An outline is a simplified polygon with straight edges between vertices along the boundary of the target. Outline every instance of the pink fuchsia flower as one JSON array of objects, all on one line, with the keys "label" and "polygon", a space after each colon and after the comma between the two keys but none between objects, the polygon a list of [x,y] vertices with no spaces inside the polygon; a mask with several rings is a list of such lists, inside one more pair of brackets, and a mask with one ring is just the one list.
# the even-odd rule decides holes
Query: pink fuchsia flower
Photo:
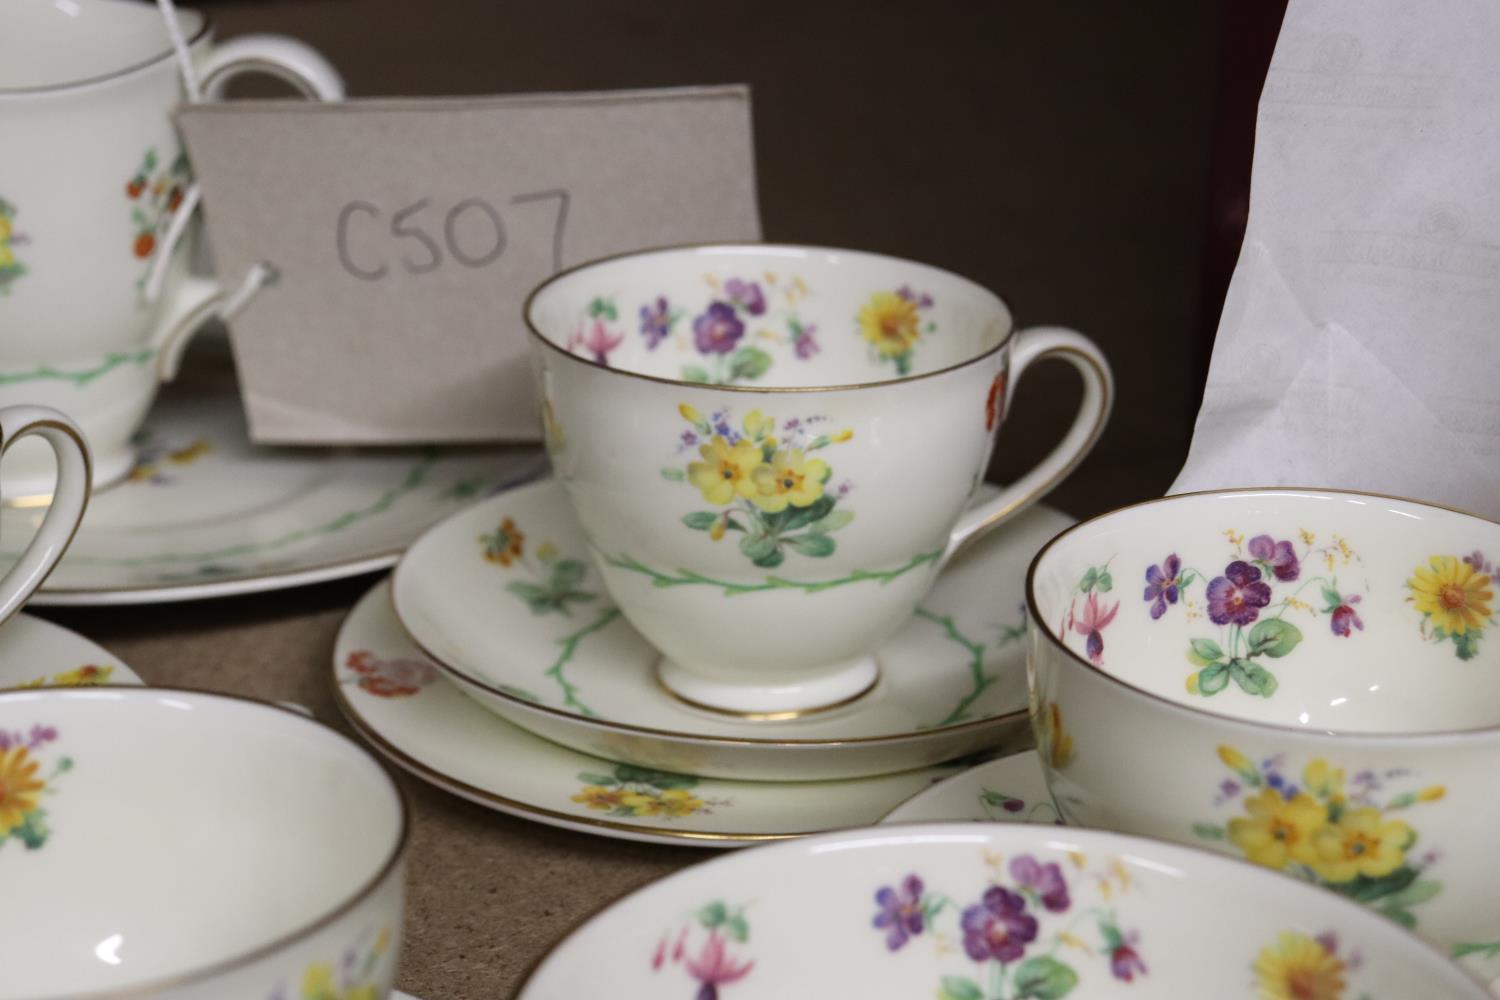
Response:
[{"label": "pink fuchsia flower", "polygon": [[1020,959],[1027,945],[1037,937],[1038,923],[1035,917],[1025,912],[1025,899],[1021,895],[998,886],[993,886],[986,890],[979,903],[964,909],[961,921],[964,937],[964,948],[969,957],[978,963],[993,959],[1005,963]]},{"label": "pink fuchsia flower", "polygon": [[610,331],[602,319],[595,319],[587,334],[580,329],[574,333],[568,344],[570,350],[582,348],[591,354],[596,363],[608,365],[608,354],[624,340],[624,334]]},{"label": "pink fuchsia flower", "polygon": [[645,338],[648,349],[655,349],[661,341],[669,334],[674,318],[671,313],[667,299],[660,295],[654,303],[642,306],[640,310],[640,331]]},{"label": "pink fuchsia flower", "polygon": [[1330,628],[1335,635],[1346,637],[1351,636],[1351,629],[1364,630],[1363,622],[1353,606],[1361,601],[1361,597],[1357,595],[1352,595],[1342,599],[1341,603],[1332,611],[1330,619]]},{"label": "pink fuchsia flower", "polygon": [[1037,893],[1043,907],[1050,912],[1065,912],[1070,904],[1068,888],[1059,865],[1052,862],[1040,863],[1032,855],[1019,855],[1010,863],[1010,872],[1019,883]]},{"label": "pink fuchsia flower", "polygon": [[757,283],[734,278],[727,281],[725,285],[725,292],[733,305],[737,306],[753,316],[763,315],[766,310],[766,303],[762,291]]},{"label": "pink fuchsia flower", "polygon": [[706,311],[695,319],[693,324],[695,344],[701,354],[726,354],[732,351],[744,333],[744,325],[737,317],[732,307],[724,302],[712,302]]},{"label": "pink fuchsia flower", "polygon": [[1143,600],[1153,602],[1150,612],[1152,619],[1159,619],[1165,612],[1168,604],[1174,604],[1178,601],[1181,583],[1181,559],[1174,553],[1168,555],[1159,566],[1149,566],[1144,574],[1147,584],[1144,590]]},{"label": "pink fuchsia flower", "polygon": [[1227,566],[1224,575],[1213,579],[1208,585],[1207,594],[1209,605],[1208,613],[1211,621],[1219,625],[1233,624],[1245,626],[1255,621],[1261,608],[1269,604],[1271,597],[1270,587],[1261,580],[1261,571],[1243,560],[1236,560]]},{"label": "pink fuchsia flower", "polygon": [[875,901],[879,911],[873,919],[872,924],[876,929],[887,931],[886,944],[889,951],[897,951],[912,937],[920,934],[924,928],[924,912],[922,904],[924,885],[920,878],[914,874],[906,876],[896,888],[888,886],[881,887],[875,894]]},{"label": "pink fuchsia flower", "polygon": [[701,985],[695,1000],[718,1000],[718,986],[738,981],[750,973],[754,965],[753,960],[739,964],[727,952],[725,940],[715,931],[710,931],[708,939],[696,958],[686,959],[685,968]]},{"label": "pink fuchsia flower", "polygon": [[1247,546],[1251,555],[1255,560],[1266,564],[1277,579],[1282,582],[1296,581],[1300,572],[1300,564],[1290,541],[1275,541],[1268,535],[1259,535],[1250,539]]},{"label": "pink fuchsia flower", "polygon": [[1119,607],[1118,601],[1106,611],[1101,609],[1097,591],[1088,594],[1081,614],[1076,616],[1070,615],[1073,630],[1086,637],[1086,652],[1090,660],[1096,664],[1101,664],[1104,647],[1101,631],[1113,621]]}]

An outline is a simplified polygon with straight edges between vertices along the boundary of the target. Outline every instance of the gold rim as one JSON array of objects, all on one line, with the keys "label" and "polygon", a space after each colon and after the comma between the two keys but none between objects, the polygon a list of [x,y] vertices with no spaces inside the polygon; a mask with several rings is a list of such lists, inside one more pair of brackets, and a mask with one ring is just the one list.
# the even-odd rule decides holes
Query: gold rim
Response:
[{"label": "gold rim", "polygon": [[402,863],[409,844],[411,828],[411,813],[406,796],[390,767],[352,739],[313,717],[283,706],[236,694],[171,686],[111,685],[67,689],[48,689],[0,692],[0,706],[7,701],[33,700],[38,694],[65,699],[87,696],[90,692],[117,691],[136,697],[165,692],[201,698],[239,702],[288,715],[353,748],[385,778],[396,801],[398,817],[398,829],[391,852],[372,876],[346,900],[327,913],[258,948],[201,968],[121,989],[68,995],[69,1000],[132,1000],[157,995],[160,991],[179,989],[253,964],[312,936],[347,915],[381,889]]},{"label": "gold rim", "polygon": [[[164,61],[174,59],[176,54],[169,37],[165,51],[147,59],[110,72],[90,77],[37,87],[0,88],[0,101],[37,95],[57,95],[83,89],[135,74],[154,67]],[[189,49],[206,39],[213,29],[212,18],[206,13],[195,9],[187,12],[200,18],[202,22],[198,30],[184,41]]]},{"label": "gold rim", "polygon": [[886,735],[837,739],[781,739],[719,736],[672,731],[579,715],[556,707],[529,702],[476,678],[447,662],[425,646],[406,625],[395,598],[396,588],[393,582],[388,595],[393,615],[408,639],[433,665],[465,686],[473,687],[525,710],[552,716],[586,727],[616,731],[628,734],[685,741],[699,745],[767,747],[835,747],[924,741],[935,736],[948,737],[992,727],[998,727],[1027,719],[1029,710],[1023,709],[934,729]]},{"label": "gold rim", "polygon": [[[617,253],[589,260],[557,272],[532,290],[522,305],[522,318],[533,339],[567,360],[615,375],[687,389],[755,394],[785,394],[852,391],[907,384],[953,373],[975,365],[1008,348],[1017,331],[1014,315],[1002,298],[974,280],[936,266],[894,256],[857,250],[784,243],[708,243],[671,244]],[[621,260],[704,250],[742,251],[749,254],[774,250],[790,250],[812,255],[848,255],[893,262],[942,275],[967,287],[995,304],[1008,320],[1006,332],[995,345],[972,357],[935,371],[874,381],[822,386],[772,387],[736,385],[714,385],[690,382],[616,368],[576,355],[557,344],[539,330],[532,319],[535,300],[555,284],[580,272]]]},{"label": "gold rim", "polygon": [[[443,790],[518,816],[548,822],[616,831],[652,838],[707,842],[765,842],[801,838],[828,831],[820,830],[780,833],[722,833],[684,830],[623,823],[584,815],[578,815],[531,804],[484,789],[440,772],[393,745],[359,714],[342,690],[335,665],[333,686],[335,698],[344,717],[376,750],[409,772]],[[497,719],[503,725],[513,724]],[[543,742],[542,737],[532,737]]]},{"label": "gold rim", "polygon": [[[26,423],[15,433],[0,427],[0,438],[4,438],[0,450],[0,458],[19,440],[33,430],[41,428],[57,430],[65,434],[77,445],[83,464],[83,498],[78,515],[61,547],[57,557],[23,600],[19,601],[11,613],[0,618],[1,626],[21,611],[25,604],[41,590],[70,548],[82,524],[92,497],[93,462],[89,445],[78,429],[61,421],[46,418]],[[14,565],[19,565],[27,550],[23,548]],[[58,461],[58,477],[60,482],[62,464]],[[43,523],[47,520],[44,514]]]},{"label": "gold rim", "polygon": [[1131,695],[1220,724],[1225,723],[1254,732],[1268,731],[1294,733],[1306,738],[1350,740],[1364,739],[1399,742],[1439,741],[1446,742],[1482,735],[1500,735],[1500,724],[1464,730],[1440,730],[1411,732],[1357,731],[1337,729],[1295,727],[1281,723],[1254,721],[1197,707],[1146,690],[1102,669],[1072,650],[1055,633],[1039,613],[1035,589],[1035,579],[1041,563],[1052,549],[1070,535],[1127,511],[1183,499],[1264,494],[1361,497],[1407,504],[1464,516],[1499,527],[1500,522],[1461,508],[1394,495],[1354,490],[1278,486],[1274,487],[1240,487],[1187,491],[1123,506],[1070,526],[1048,541],[1035,555],[1026,573],[1025,594],[1029,621],[1049,642],[1086,671],[1122,689]]}]

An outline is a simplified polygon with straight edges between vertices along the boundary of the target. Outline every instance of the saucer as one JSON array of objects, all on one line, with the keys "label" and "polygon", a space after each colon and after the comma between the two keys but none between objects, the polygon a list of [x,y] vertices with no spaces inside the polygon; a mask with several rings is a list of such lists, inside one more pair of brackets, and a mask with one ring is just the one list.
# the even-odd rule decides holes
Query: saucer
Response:
[{"label": "saucer", "polygon": [[895,808],[880,821],[884,824],[957,821],[1062,824],[1047,788],[1039,756],[1033,749],[980,764],[925,789]]},{"label": "saucer", "polygon": [[889,773],[983,751],[1030,745],[1026,700],[1023,588],[1025,570],[1036,550],[1072,522],[1059,512],[1034,507],[974,545],[946,569],[911,621],[875,651],[882,675],[872,692],[841,708],[785,721],[752,720],[697,708],[668,694],[655,675],[659,654],[615,609],[588,560],[587,544],[561,486],[551,479],[498,495],[459,512],[421,537],[397,565],[393,589],[397,615],[417,644],[467,693],[505,719],[573,749],[635,764],[739,780],[829,780]]},{"label": "saucer", "polygon": [[[226,347],[194,352],[192,368],[162,393],[137,439],[137,463],[123,482],[96,492],[70,549],[32,601],[37,606],[153,603],[258,592],[341,578],[390,566],[413,539],[466,502],[540,474],[545,461],[538,447],[439,450],[387,449],[359,452],[343,449],[261,447],[250,443]],[[11,507],[0,511],[0,562],[14,561],[36,530],[46,508]]]},{"label": "saucer", "polygon": [[139,685],[143,683],[140,677],[115,656],[77,633],[48,621],[23,613],[15,616],[0,629],[0,691],[23,688],[92,686],[105,684],[118,685]]},{"label": "saucer", "polygon": [[406,636],[391,610],[390,583],[381,582],[359,601],[342,626],[335,647],[333,666],[336,696],[346,717],[365,740],[396,765],[441,788],[492,809],[545,824],[618,839],[727,848],[874,823],[892,807],[933,782],[954,774],[961,764],[933,767],[884,776],[843,781],[778,783],[725,781],[643,768],[577,753],[512,725],[477,704],[446,679]]}]

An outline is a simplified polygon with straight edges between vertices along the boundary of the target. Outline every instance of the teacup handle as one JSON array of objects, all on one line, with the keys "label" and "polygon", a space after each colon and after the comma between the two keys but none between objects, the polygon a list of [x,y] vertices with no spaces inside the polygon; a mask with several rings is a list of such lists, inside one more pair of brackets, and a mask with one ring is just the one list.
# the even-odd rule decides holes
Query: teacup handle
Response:
[{"label": "teacup handle", "polygon": [[0,624],[9,619],[42,584],[66,551],[83,517],[90,494],[92,457],[86,439],[78,427],[64,414],[49,407],[30,405],[14,405],[0,408],[0,457],[20,438],[35,435],[43,438],[56,455],[58,477],[51,504],[37,532],[16,563],[0,580]]},{"label": "teacup handle", "polygon": [[1113,379],[1107,361],[1094,343],[1077,332],[1063,327],[1037,327],[1018,332],[1012,345],[1008,375],[1001,385],[1005,396],[998,407],[996,426],[1001,426],[1012,395],[1022,373],[1034,362],[1052,357],[1069,362],[1078,372],[1084,384],[1084,395],[1074,422],[1061,442],[1034,468],[990,500],[965,510],[952,532],[944,556],[944,562],[966,543],[974,541],[1046,495],[1079,464],[1095,445],[1107,421],[1113,401]]},{"label": "teacup handle", "polygon": [[[231,79],[246,73],[266,73],[288,82],[306,98],[324,101],[341,101],[345,95],[343,80],[331,63],[315,49],[296,39],[278,35],[260,34],[237,37],[217,46],[198,69],[205,100],[221,100]],[[157,376],[162,381],[171,381],[176,375],[182,353],[193,336],[206,321],[217,316],[226,319],[244,305],[265,280],[262,274],[255,282],[247,281],[235,289],[226,289],[217,279],[188,275],[173,292],[171,300],[165,304],[154,345],[157,349]],[[185,234],[202,194],[195,181],[184,195],[183,204],[158,249],[145,284],[148,300],[157,297],[176,247]]]}]

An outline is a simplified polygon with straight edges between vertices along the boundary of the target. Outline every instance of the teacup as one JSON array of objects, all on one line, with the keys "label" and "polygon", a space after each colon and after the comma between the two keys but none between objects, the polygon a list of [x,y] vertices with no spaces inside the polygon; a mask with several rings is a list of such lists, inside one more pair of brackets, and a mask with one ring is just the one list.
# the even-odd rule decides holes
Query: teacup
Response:
[{"label": "teacup", "polygon": [[[50,452],[57,471],[52,498],[32,538],[13,565],[0,578],[0,625],[11,618],[43,583],[65,553],[83,517],[90,495],[91,453],[87,442],[77,425],[60,411],[40,406],[15,405],[0,407],[0,468],[9,462],[13,447],[31,437]],[[3,799],[3,782],[0,782],[0,799]]]},{"label": "teacup", "polygon": [[[184,231],[177,214],[193,202],[191,170],[169,115],[183,95],[179,66],[156,5],[120,0],[12,0],[0,36],[0,130],[5,134],[5,169],[0,178],[0,402],[57,405],[82,425],[94,447],[96,486],[119,480],[134,464],[130,440],[149,407],[159,379],[170,375],[187,336],[214,315],[226,294],[216,281],[188,273],[186,253],[173,253],[172,237]],[[238,73],[264,72],[294,80],[310,95],[334,100],[343,94],[338,76],[318,54],[292,39],[258,35],[212,47],[208,21],[187,10],[179,15],[205,95],[214,97]],[[46,495],[55,475],[44,448],[20,447],[3,475],[12,495]],[[164,269],[160,297],[153,302],[146,289],[154,268]]]},{"label": "teacup", "polygon": [[1173,496],[1112,512],[1067,530],[1037,554],[1028,581],[1033,722],[1052,795],[1066,821],[1213,847],[1365,903],[1445,948],[1500,953],[1500,870],[1494,866],[1494,829],[1500,792],[1500,666],[1492,556],[1500,556],[1500,524],[1409,500],[1332,490],[1246,489]]},{"label": "teacup", "polygon": [[[554,277],[534,292],[526,308],[538,365],[548,448],[611,596],[631,623],[664,654],[658,676],[669,691],[693,705],[757,718],[784,718],[845,703],[873,688],[879,674],[871,651],[905,622],[953,552],[1047,493],[1093,446],[1107,418],[1112,388],[1106,361],[1092,343],[1077,333],[1052,327],[1015,332],[1007,305],[980,285],[933,267],[876,254],[774,245],[692,247],[636,253],[587,264]],[[1061,444],[1033,470],[994,498],[972,506],[1017,377],[1032,362],[1049,356],[1070,362],[1082,376],[1085,392],[1078,416]]]},{"label": "teacup", "polygon": [[354,742],[297,712],[230,696],[168,689],[100,687],[0,693],[0,873],[7,905],[0,907],[0,941],[6,942],[0,1000],[43,997],[201,998],[255,1000],[279,997],[385,998],[390,988],[400,939],[408,820],[402,796],[389,773]]}]

